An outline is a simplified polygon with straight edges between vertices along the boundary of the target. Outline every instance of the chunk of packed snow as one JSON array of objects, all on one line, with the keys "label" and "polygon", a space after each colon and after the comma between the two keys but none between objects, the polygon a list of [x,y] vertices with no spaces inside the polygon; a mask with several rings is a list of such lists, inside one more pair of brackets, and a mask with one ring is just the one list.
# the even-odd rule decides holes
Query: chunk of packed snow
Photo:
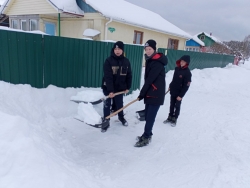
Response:
[{"label": "chunk of packed snow", "polygon": [[85,122],[85,123],[93,125],[96,124],[101,123],[101,116],[97,113],[93,107],[94,106],[90,103],[79,103],[78,108],[78,115],[75,117],[78,119]]},{"label": "chunk of packed snow", "polygon": [[83,101],[87,102],[91,102],[96,101],[104,97],[103,93],[101,91],[85,90],[84,91],[78,92],[76,96],[72,96],[71,99],[72,100]]}]

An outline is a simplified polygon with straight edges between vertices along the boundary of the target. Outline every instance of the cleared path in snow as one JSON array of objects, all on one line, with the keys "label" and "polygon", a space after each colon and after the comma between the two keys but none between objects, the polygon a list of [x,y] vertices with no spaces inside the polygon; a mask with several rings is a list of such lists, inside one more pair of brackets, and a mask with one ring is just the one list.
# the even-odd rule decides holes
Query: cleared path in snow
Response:
[{"label": "cleared path in snow", "polygon": [[[125,110],[129,126],[124,128],[117,120],[117,116],[111,119],[111,128],[105,133],[101,133],[99,129],[92,128],[74,119],[77,112],[77,104],[69,101],[70,97],[83,89],[62,89],[51,86],[45,89],[35,89],[25,85],[12,85],[0,81],[0,116],[1,120],[0,143],[0,187],[22,187],[29,188],[38,187],[76,188],[80,187],[125,188],[143,187],[204,188],[247,188],[250,184],[250,115],[250,89],[249,85],[250,75],[250,61],[241,66],[229,66],[223,69],[217,68],[192,71],[193,77],[190,89],[183,100],[180,118],[176,128],[161,123],[167,118],[169,105],[169,95],[166,96],[165,105],[161,107],[153,130],[154,136],[149,146],[142,148],[134,148],[135,137],[142,134],[145,122],[139,122],[135,116],[135,111],[143,109],[143,102],[138,102]],[[125,97],[125,104],[138,97],[138,90],[132,95]],[[166,78],[167,84],[172,80],[173,71],[169,71]],[[96,110],[101,114],[102,104],[96,106]]]}]

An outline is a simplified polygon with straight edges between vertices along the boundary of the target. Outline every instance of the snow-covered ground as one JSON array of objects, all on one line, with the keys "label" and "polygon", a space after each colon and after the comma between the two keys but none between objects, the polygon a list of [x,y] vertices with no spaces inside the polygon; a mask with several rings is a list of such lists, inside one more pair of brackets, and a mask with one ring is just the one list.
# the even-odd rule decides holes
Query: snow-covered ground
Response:
[{"label": "snow-covered ground", "polygon": [[[51,86],[45,89],[38,89],[32,88],[28,85],[14,85],[0,81],[0,188],[7,188],[139,188],[143,187],[151,188],[248,188],[250,184],[250,88],[250,62],[246,62],[245,65],[236,66],[230,65],[223,69],[217,68],[192,71],[193,77],[191,87],[184,99],[178,124],[175,128],[162,123],[167,118],[169,105],[169,95],[166,96],[165,105],[161,107],[153,131],[154,135],[151,144],[142,148],[134,148],[135,137],[142,134],[145,122],[139,122],[135,116],[135,111],[143,109],[143,102],[138,102],[132,105],[125,110],[129,126],[124,128],[117,120],[117,115],[111,119],[111,128],[105,133],[101,133],[100,129],[94,128],[74,119],[78,111],[78,104],[72,102],[68,99],[86,88],[77,89],[71,88],[63,89]],[[138,96],[138,90],[131,95],[126,96],[124,102],[128,103]],[[172,80],[173,71],[169,71],[166,77],[167,84]],[[95,106],[95,110],[101,115],[102,111],[102,104]],[[90,90],[101,90],[88,88]]]}]

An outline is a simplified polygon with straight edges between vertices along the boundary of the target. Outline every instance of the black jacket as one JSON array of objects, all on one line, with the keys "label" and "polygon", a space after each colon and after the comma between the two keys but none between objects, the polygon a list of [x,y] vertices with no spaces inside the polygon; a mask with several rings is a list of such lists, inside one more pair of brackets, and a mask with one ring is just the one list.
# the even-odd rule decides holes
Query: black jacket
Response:
[{"label": "black jacket", "polygon": [[169,86],[170,90],[170,94],[174,96],[178,97],[178,96],[182,98],[185,94],[189,88],[189,87],[191,83],[191,79],[192,75],[188,67],[188,64],[186,67],[182,68],[181,68],[180,64],[180,60],[179,60],[176,62],[177,66],[175,69],[172,81]]},{"label": "black jacket", "polygon": [[158,53],[151,57],[150,59],[146,60],[145,77],[145,82],[140,92],[140,97],[141,95],[144,99],[144,103],[146,104],[159,105],[163,105],[164,103],[166,86],[165,79],[165,66],[167,65],[168,61],[167,57],[163,54],[162,53]]},{"label": "black jacket", "polygon": [[123,55],[119,56],[119,57],[114,54],[113,50],[112,49],[111,56],[107,58],[104,64],[104,76],[102,82],[102,89],[106,90],[108,93],[113,92],[125,91],[127,88],[128,90],[131,88],[132,80],[132,75],[131,66],[129,60]]}]

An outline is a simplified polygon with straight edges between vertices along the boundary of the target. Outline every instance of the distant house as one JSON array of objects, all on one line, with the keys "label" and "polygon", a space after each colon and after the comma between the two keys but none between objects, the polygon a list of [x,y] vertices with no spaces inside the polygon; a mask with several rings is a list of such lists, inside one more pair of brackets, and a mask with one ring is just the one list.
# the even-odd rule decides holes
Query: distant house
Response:
[{"label": "distant house", "polygon": [[157,42],[157,47],[184,50],[186,45],[186,40],[192,37],[189,34],[179,28],[166,20],[159,15],[153,12],[130,3],[124,0],[42,0],[7,0],[4,4],[4,8],[0,11],[4,14],[8,15],[10,19],[10,27],[13,28],[27,30],[39,30],[51,35],[61,36],[75,38],[90,38],[94,40],[107,40],[116,41],[121,40],[126,43],[131,44],[143,44],[149,39],[155,39]]},{"label": "distant house", "polygon": [[231,54],[233,50],[224,43],[217,38],[211,35],[213,34],[211,32],[210,34],[203,32],[196,34],[195,36],[203,42],[204,42],[205,46],[203,49],[203,52],[208,52],[224,54]]},{"label": "distant house", "polygon": [[192,38],[186,41],[186,51],[191,51],[200,52],[202,51],[204,46],[205,46],[204,42],[201,41],[197,36],[193,36]]}]

